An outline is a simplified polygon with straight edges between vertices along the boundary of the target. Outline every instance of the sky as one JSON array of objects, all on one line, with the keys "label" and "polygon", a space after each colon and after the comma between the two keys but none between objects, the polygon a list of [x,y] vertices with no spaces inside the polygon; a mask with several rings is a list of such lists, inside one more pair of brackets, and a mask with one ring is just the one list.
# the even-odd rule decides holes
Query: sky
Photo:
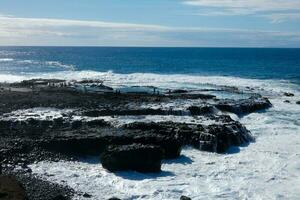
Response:
[{"label": "sky", "polygon": [[5,46],[12,45],[23,46],[139,46],[200,47],[300,47],[300,0],[25,0],[0,0],[0,45]]}]

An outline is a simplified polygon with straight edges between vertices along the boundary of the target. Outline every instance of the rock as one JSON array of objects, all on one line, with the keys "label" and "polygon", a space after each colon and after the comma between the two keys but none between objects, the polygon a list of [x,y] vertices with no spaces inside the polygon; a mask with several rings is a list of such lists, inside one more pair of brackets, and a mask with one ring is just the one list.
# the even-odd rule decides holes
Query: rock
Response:
[{"label": "rock", "polygon": [[85,135],[79,136],[73,135],[75,136],[69,136],[57,138],[55,138],[48,140],[43,140],[39,142],[39,146],[43,149],[45,149],[49,151],[52,151],[70,155],[100,155],[101,153],[106,147],[109,144],[107,138],[103,136],[93,136]]},{"label": "rock", "polygon": [[291,97],[296,96],[292,93],[285,92],[284,95],[284,96]]},{"label": "rock", "polygon": [[214,125],[210,125],[206,128],[208,128],[208,133],[200,135],[199,148],[201,150],[213,152],[222,153],[226,152],[229,148],[231,146],[240,146],[243,144],[248,143],[254,141],[254,139],[248,130],[242,125],[238,123],[231,123],[233,124]]},{"label": "rock", "polygon": [[194,106],[192,106],[187,109],[190,111],[191,115],[198,115],[213,114],[214,112],[214,108],[211,106],[204,106],[200,107]]},{"label": "rock", "polygon": [[178,90],[174,90],[170,92],[175,94],[178,93],[180,94],[181,93],[188,93],[188,91],[186,90],[180,89],[176,89]]},{"label": "rock", "polygon": [[51,200],[68,200],[68,198],[63,195],[60,194],[56,196]]},{"label": "rock", "polygon": [[74,120],[76,121],[73,121],[71,127],[72,125],[72,129],[79,129],[82,125],[82,121],[78,120]]},{"label": "rock", "polygon": [[182,144],[180,141],[175,138],[169,137],[171,136],[166,136],[160,135],[156,133],[156,134],[149,135],[145,135],[141,134],[140,136],[135,136],[133,140],[134,143],[138,143],[146,145],[152,145],[159,146],[163,151],[163,158],[166,159],[174,159],[179,157],[181,152]]},{"label": "rock", "polygon": [[93,196],[87,193],[85,193],[84,192],[83,197],[87,198],[91,198]]},{"label": "rock", "polygon": [[283,101],[286,103],[292,103],[288,100]]},{"label": "rock", "polygon": [[215,105],[219,110],[224,111],[230,112],[234,113],[238,115],[243,115],[247,114],[261,110],[269,108],[272,106],[271,102],[266,98],[258,98],[252,97],[248,99],[234,100],[228,100],[230,99],[221,100]]},{"label": "rock", "polygon": [[15,177],[11,176],[0,176],[0,199],[3,200],[25,200],[27,199],[25,190],[17,180]]},{"label": "rock", "polygon": [[101,154],[101,162],[103,167],[108,170],[112,172],[119,171],[124,171],[131,170],[141,172],[161,172],[161,161],[163,157],[163,153],[160,147],[151,145],[131,144],[133,145],[110,146]]},{"label": "rock", "polygon": [[192,199],[186,196],[182,196],[181,195],[180,200],[190,200]]},{"label": "rock", "polygon": [[110,198],[107,200],[121,200],[121,199],[114,197]]},{"label": "rock", "polygon": [[296,104],[300,105],[300,101],[297,101]]}]

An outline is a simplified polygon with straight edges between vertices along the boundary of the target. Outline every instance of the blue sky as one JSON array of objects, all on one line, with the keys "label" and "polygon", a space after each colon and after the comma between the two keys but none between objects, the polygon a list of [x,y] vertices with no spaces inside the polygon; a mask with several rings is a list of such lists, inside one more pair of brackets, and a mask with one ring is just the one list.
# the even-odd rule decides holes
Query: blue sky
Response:
[{"label": "blue sky", "polygon": [[99,46],[197,46],[226,47],[300,47],[300,0],[87,0],[0,0],[0,45],[20,45]]}]

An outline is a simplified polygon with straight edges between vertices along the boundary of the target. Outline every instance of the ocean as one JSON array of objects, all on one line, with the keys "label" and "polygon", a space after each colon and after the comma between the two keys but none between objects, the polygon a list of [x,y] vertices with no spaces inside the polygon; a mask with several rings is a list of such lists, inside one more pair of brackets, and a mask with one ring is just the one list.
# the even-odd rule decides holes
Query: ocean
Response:
[{"label": "ocean", "polygon": [[[100,166],[95,157],[85,162],[47,162],[37,163],[30,166],[33,172],[53,182],[64,183],[77,190],[86,191],[93,195],[92,199],[99,199],[112,193],[116,196],[123,199],[177,199],[181,195],[185,195],[195,199],[300,199],[300,105],[295,103],[300,100],[300,49],[210,48],[133,48],[91,47],[0,47],[0,82],[12,82],[35,78],[59,78],[69,80],[78,80],[87,78],[104,80],[104,84],[116,88],[126,86],[155,86],[161,88],[169,88],[196,89],[205,87],[226,86],[234,86],[242,89],[248,87],[270,99],[273,107],[265,111],[253,113],[242,117],[231,114],[231,117],[239,121],[247,127],[256,139],[254,143],[238,149],[234,148],[225,154],[218,154],[203,152],[187,147],[182,152],[183,157],[173,161],[163,161],[162,174],[142,174],[135,172],[123,172],[119,174],[110,174]],[[295,95],[290,97],[284,96],[285,91]],[[176,120],[181,121],[190,120],[185,116]],[[123,117],[123,121],[130,120]]]}]

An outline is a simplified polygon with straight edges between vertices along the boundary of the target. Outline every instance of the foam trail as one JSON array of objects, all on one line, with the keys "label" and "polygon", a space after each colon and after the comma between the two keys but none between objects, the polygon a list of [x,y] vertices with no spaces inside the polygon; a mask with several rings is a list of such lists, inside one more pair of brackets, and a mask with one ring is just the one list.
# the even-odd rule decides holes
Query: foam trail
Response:
[{"label": "foam trail", "polygon": [[11,58],[0,58],[0,62],[10,62],[15,60]]}]

